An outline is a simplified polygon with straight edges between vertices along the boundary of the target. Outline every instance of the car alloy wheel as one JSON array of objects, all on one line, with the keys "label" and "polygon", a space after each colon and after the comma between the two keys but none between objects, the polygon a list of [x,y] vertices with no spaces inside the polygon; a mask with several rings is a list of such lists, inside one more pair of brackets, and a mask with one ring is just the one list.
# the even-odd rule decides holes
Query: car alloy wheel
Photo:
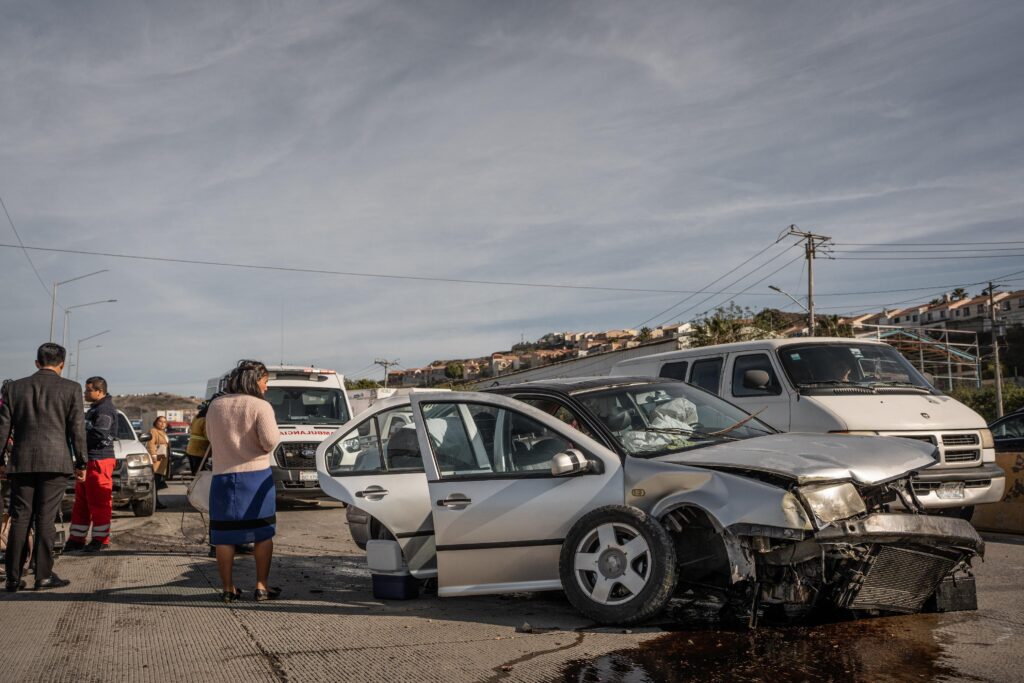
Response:
[{"label": "car alloy wheel", "polygon": [[625,603],[639,595],[650,579],[652,568],[650,548],[643,536],[632,526],[622,523],[605,523],[593,529],[577,546],[574,559],[575,576],[579,586],[595,603],[606,605],[617,605]]},{"label": "car alloy wheel", "polygon": [[577,521],[566,536],[560,552],[559,573],[563,589],[570,602],[582,613],[599,623],[627,625],[639,623],[654,616],[664,608],[674,591],[677,575],[675,549],[672,539],[658,520],[631,506],[609,505],[592,510]]}]

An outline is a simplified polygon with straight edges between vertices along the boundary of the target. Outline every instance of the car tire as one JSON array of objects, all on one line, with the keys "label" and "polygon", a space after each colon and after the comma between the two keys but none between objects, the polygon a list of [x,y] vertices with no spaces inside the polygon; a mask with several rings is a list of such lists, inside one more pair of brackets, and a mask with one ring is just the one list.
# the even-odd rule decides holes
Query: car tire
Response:
[{"label": "car tire", "polygon": [[563,543],[560,555],[559,572],[563,589],[574,608],[600,624],[632,625],[657,615],[667,604],[675,589],[677,570],[675,549],[669,534],[660,523],[639,509],[625,506],[605,506],[589,512],[573,526]]},{"label": "car tire", "polygon": [[153,516],[155,509],[155,499],[156,493],[154,488],[146,498],[140,499],[133,499],[131,502],[132,513],[137,517],[144,517]]}]

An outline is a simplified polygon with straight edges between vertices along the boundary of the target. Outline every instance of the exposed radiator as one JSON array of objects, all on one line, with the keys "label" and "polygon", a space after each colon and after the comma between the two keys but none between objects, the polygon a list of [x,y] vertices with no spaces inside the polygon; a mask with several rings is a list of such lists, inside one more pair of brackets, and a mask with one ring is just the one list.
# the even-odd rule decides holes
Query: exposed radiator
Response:
[{"label": "exposed radiator", "polygon": [[934,592],[939,583],[955,566],[955,560],[921,551],[881,546],[866,573],[862,586],[853,599],[847,606],[852,609],[873,609],[910,613],[919,611],[924,603]]}]

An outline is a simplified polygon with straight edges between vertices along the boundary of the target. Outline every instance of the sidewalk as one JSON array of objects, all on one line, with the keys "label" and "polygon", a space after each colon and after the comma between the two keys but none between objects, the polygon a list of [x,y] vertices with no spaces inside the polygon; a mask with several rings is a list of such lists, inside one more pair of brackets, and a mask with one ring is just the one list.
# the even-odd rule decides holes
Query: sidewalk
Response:
[{"label": "sidewalk", "polygon": [[[248,555],[236,559],[237,584],[248,589],[244,600],[231,607],[220,603],[216,563],[206,557],[206,546],[184,540],[181,529],[194,541],[203,537],[198,514],[186,510],[181,484],[166,491],[170,509],[143,521],[121,512],[115,515],[113,548],[97,555],[73,554],[59,558],[55,571],[73,582],[68,588],[44,592],[0,593],[0,627],[7,656],[0,677],[3,681],[290,681],[339,680],[363,681],[436,680],[550,680],[563,663],[638,644],[661,631],[647,628],[628,635],[618,630],[574,631],[587,625],[560,596],[521,596],[451,600],[428,596],[404,603],[373,600],[362,554],[349,540],[342,507],[280,509],[272,583],[286,589],[282,600],[259,604],[252,602],[253,564]],[[514,628],[527,620],[541,633],[517,634]]]}]

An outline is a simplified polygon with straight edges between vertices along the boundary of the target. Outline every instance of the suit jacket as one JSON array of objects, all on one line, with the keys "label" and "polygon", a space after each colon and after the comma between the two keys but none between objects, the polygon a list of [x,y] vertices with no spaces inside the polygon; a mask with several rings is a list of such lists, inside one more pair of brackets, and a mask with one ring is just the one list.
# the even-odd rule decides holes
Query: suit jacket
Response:
[{"label": "suit jacket", "polygon": [[9,384],[0,411],[0,443],[6,442],[9,436],[14,436],[14,444],[6,465],[8,474],[41,473],[72,474],[74,463],[84,468],[87,454],[82,388],[78,383],[62,378],[53,371],[44,369]]}]

